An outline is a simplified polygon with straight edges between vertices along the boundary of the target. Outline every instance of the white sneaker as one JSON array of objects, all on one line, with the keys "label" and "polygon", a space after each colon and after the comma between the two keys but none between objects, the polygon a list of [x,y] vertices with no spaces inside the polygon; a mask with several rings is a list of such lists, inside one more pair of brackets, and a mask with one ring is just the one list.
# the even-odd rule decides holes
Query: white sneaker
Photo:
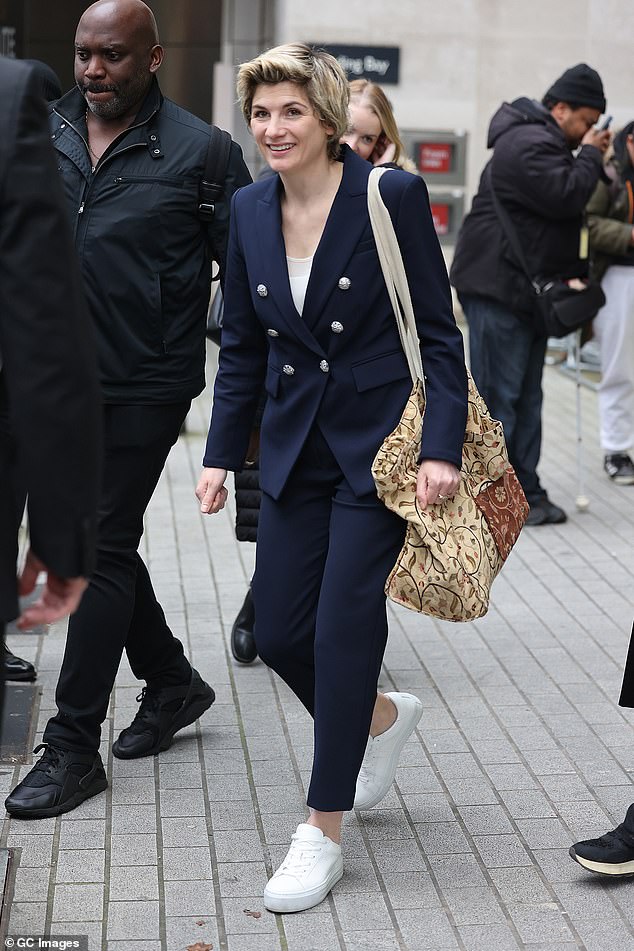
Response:
[{"label": "white sneaker", "polygon": [[295,912],[305,910],[319,904],[343,875],[343,862],[340,846],[324,835],[320,829],[306,823],[301,823],[292,837],[292,843],[282,864],[266,885],[264,892],[264,905],[270,911],[280,913]]},{"label": "white sneaker", "polygon": [[361,809],[369,809],[378,804],[388,792],[394,780],[399,758],[404,745],[413,732],[421,717],[423,708],[420,700],[413,695],[406,693],[388,693],[384,695],[392,700],[397,710],[397,719],[386,731],[375,737],[370,736],[357,780],[354,808]]}]

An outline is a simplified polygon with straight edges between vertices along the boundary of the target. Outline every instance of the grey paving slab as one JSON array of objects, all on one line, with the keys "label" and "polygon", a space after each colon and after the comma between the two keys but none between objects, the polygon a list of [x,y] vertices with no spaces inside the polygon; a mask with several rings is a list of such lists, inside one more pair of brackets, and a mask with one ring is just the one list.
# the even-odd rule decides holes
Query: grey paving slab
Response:
[{"label": "grey paving slab", "polygon": [[[142,549],[169,620],[198,668],[217,690],[217,703],[163,754],[134,761],[113,760],[109,743],[137,712],[140,687],[124,660],[104,728],[102,752],[110,778],[109,790],[58,820],[4,822],[2,843],[14,849],[15,871],[9,926],[14,933],[40,933],[49,928],[87,933],[92,951],[179,951],[202,944],[229,951],[595,951],[634,947],[634,882],[597,881],[568,859],[567,848],[576,838],[597,835],[619,821],[634,796],[634,716],[616,704],[634,601],[634,490],[613,486],[603,474],[597,436],[595,392],[581,392],[589,512],[575,513],[574,385],[551,367],[545,373],[545,440],[541,470],[550,495],[570,512],[566,525],[525,530],[495,586],[490,613],[477,623],[457,627],[390,607],[390,636],[380,680],[382,689],[411,691],[422,698],[424,712],[417,733],[404,748],[395,783],[378,809],[345,816],[344,837],[345,874],[328,901],[306,913],[277,919],[263,908],[262,889],[305,811],[305,790],[312,759],[312,725],[301,705],[261,662],[246,668],[232,663],[228,634],[254,566],[254,548],[235,542],[233,496],[222,516],[204,521],[192,500],[209,408],[207,395],[194,402],[187,433],[174,448],[147,515]],[[46,635],[34,635],[21,653],[37,660],[42,690],[38,736],[54,706],[54,687],[64,647],[65,626],[57,623]],[[31,768],[0,765],[2,795]]]}]

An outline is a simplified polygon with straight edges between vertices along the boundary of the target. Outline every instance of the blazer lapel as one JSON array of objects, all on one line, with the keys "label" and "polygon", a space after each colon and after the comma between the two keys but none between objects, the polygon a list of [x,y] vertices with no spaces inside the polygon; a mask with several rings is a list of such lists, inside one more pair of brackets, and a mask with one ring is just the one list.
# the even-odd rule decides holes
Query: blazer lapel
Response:
[{"label": "blazer lapel", "polygon": [[281,215],[278,186],[279,180],[277,175],[271,180],[271,187],[263,198],[259,199],[256,212],[256,226],[262,266],[262,275],[257,277],[258,282],[265,284],[279,311],[293,333],[309,348],[324,357],[323,350],[308,329],[303,317],[298,314],[291,294],[285,248],[281,224]]},{"label": "blazer lapel", "polygon": [[371,166],[344,145],[344,171],[340,187],[335,198],[314,257],[304,305],[303,318],[308,327],[313,328],[317,323],[341,277],[345,277],[345,269],[369,220],[367,209],[367,182]]}]

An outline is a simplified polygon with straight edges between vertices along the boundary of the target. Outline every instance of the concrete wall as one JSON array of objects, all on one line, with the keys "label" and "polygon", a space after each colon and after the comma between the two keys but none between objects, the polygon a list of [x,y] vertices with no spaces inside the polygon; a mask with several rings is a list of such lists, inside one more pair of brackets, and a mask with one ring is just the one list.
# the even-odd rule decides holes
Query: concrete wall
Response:
[{"label": "concrete wall", "polygon": [[634,3],[630,0],[502,0],[399,0],[395,4],[379,0],[321,0],[317,3],[279,0],[276,5],[276,42],[295,40],[394,46],[401,48],[401,75],[399,85],[386,87],[402,129],[464,129],[468,132],[467,189],[469,196],[476,187],[486,156],[486,131],[491,116],[501,102],[524,94],[539,99],[557,76],[567,67],[585,60],[602,74],[608,100],[608,111],[615,116],[614,128],[634,116],[634,88],[632,82],[634,59]]}]

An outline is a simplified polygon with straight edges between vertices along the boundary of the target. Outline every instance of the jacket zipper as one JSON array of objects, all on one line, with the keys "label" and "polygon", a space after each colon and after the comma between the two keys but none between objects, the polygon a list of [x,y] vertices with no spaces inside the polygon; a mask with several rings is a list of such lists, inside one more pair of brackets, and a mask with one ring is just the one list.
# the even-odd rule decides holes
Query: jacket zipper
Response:
[{"label": "jacket zipper", "polygon": [[[135,144],[113,152],[105,158],[103,167],[100,162],[95,168],[90,181],[85,184],[77,214],[78,216],[82,214],[84,210],[89,191],[94,180],[101,169],[107,164],[109,160],[127,151],[144,145],[144,143],[135,143]],[[70,120],[54,109],[53,112],[74,131],[80,137],[86,148],[89,153],[88,143],[80,131],[73,124]],[[158,110],[154,110],[154,112],[149,116],[144,121],[131,126],[123,132],[117,138],[122,136],[135,129],[141,128],[147,124],[156,114]],[[74,236],[76,239],[78,218],[75,223]]]}]

